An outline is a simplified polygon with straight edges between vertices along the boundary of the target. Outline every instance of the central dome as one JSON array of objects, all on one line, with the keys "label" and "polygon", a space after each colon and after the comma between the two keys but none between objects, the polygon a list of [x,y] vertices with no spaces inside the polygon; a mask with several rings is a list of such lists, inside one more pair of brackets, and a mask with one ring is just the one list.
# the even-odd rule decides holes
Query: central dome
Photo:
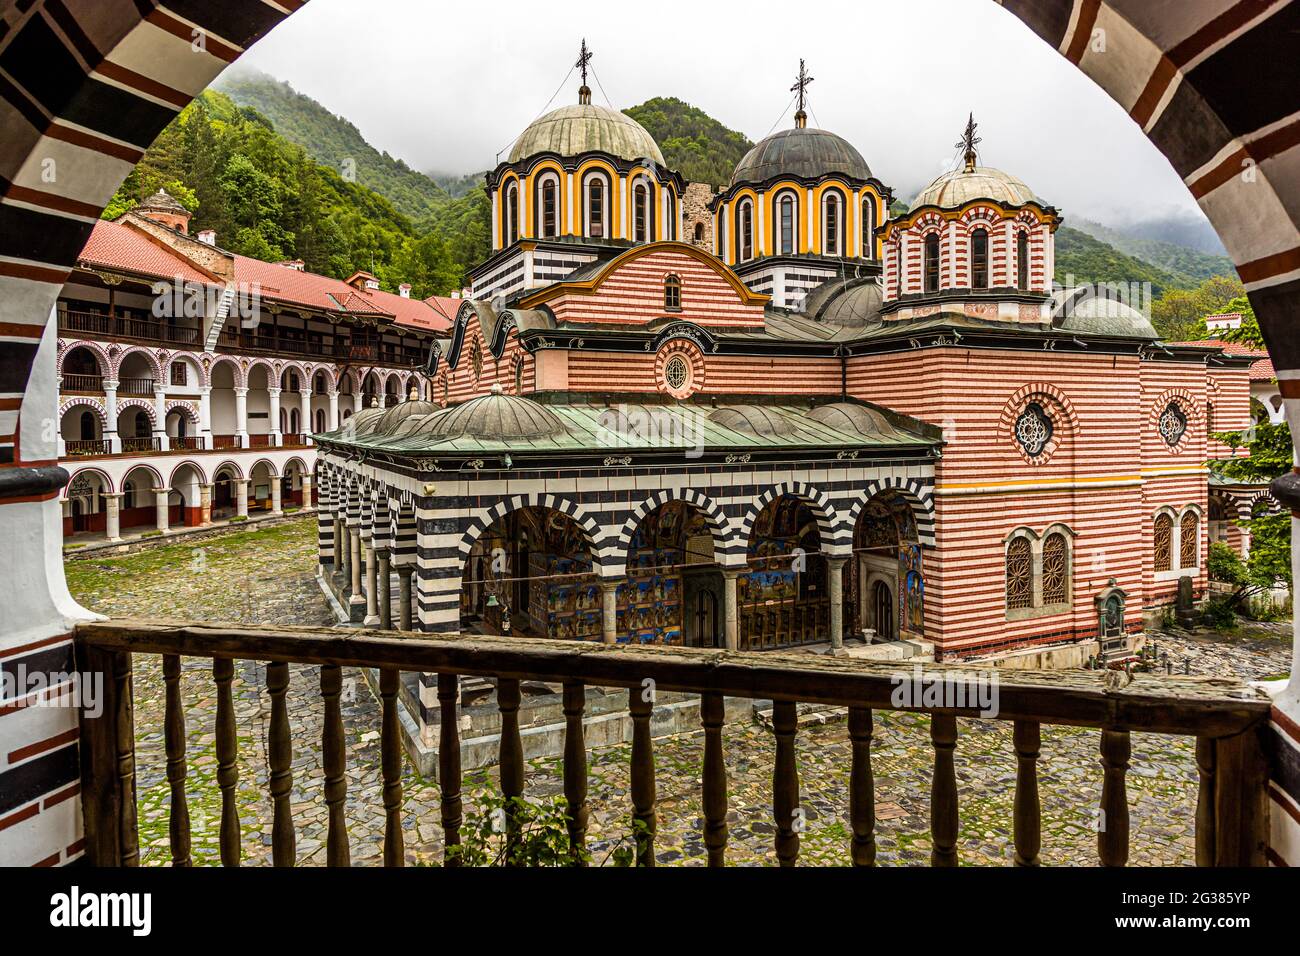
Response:
[{"label": "central dome", "polygon": [[818,179],[827,174],[840,173],[858,181],[872,178],[872,173],[861,153],[842,137],[825,130],[814,128],[794,128],[777,132],[760,142],[743,158],[733,174],[731,185],[763,183],[778,177],[788,176],[803,179]]},{"label": "central dome", "polygon": [[501,442],[517,439],[551,438],[564,435],[566,431],[563,421],[552,411],[544,406],[527,398],[503,394],[499,385],[494,385],[491,394],[470,400],[449,410],[428,417],[423,424],[412,432],[412,436],[428,436],[440,440],[467,438],[488,442]]},{"label": "central dome", "polygon": [[581,103],[560,108],[536,120],[520,135],[511,152],[509,162],[513,164],[542,153],[554,153],[568,158],[589,152],[603,152],[628,161],[648,159],[660,166],[667,165],[658,145],[646,129],[628,115],[606,107],[588,103]]},{"label": "central dome", "polygon": [[956,169],[942,175],[936,179],[919,194],[911,206],[912,210],[928,205],[950,208],[957,208],[972,200],[981,199],[994,200],[1009,206],[1018,206],[1030,202],[1039,202],[1032,190],[1019,179],[1000,170],[988,167],[975,166],[970,169]]}]

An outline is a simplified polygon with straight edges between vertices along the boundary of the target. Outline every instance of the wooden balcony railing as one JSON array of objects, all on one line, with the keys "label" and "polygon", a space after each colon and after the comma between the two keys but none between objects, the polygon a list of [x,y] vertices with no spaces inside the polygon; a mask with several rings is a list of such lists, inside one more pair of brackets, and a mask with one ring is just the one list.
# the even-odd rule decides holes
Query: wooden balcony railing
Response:
[{"label": "wooden balcony railing", "polygon": [[349,342],[345,339],[328,343],[246,330],[226,329],[219,335],[218,346],[232,350],[279,353],[333,358],[348,361],[361,361],[400,366],[413,366],[422,364],[425,359],[424,349],[417,347],[398,347]]},{"label": "wooden balcony railing", "polygon": [[61,311],[58,315],[59,330],[105,337],[130,338],[151,341],[158,341],[179,345],[197,345],[200,341],[199,329],[176,325],[154,319],[137,318],[130,315],[110,316],[103,314],[75,311]]},{"label": "wooden balcony railing", "polygon": [[103,377],[98,374],[86,374],[66,373],[62,376],[61,391],[69,393],[75,392],[96,393],[103,393]]},{"label": "wooden balcony railing", "polygon": [[121,443],[123,453],[143,453],[161,451],[161,439],[156,437],[146,438],[123,438]]},{"label": "wooden balcony railing", "polygon": [[154,397],[156,383],[154,379],[142,378],[124,378],[119,381],[117,393],[122,396]]},{"label": "wooden balcony railing", "polygon": [[272,446],[272,436],[269,434],[249,434],[248,439],[250,448],[264,448]]},{"label": "wooden balcony railing", "polygon": [[202,439],[198,437],[181,437],[173,436],[169,438],[169,448],[174,451],[183,450],[198,450],[202,448]]},{"label": "wooden balcony railing", "polygon": [[[222,807],[218,842],[223,865],[238,865],[241,851],[236,730],[232,691],[235,658],[266,661],[269,704],[268,752],[273,862],[293,866],[297,843],[291,803],[294,765],[286,697],[290,662],[319,665],[324,714],[322,747],[329,865],[349,865],[350,849],[344,814],[347,780],[340,696],[342,666],[380,669],[381,743],[385,820],[384,864],[401,867],[404,857],[398,700],[399,670],[439,674],[441,819],[447,846],[459,843],[462,815],[458,675],[494,677],[501,719],[500,778],[504,798],[523,797],[525,774],[519,718],[521,680],[563,683],[566,724],[563,777],[572,846],[584,846],[588,806],[584,710],[586,685],[636,688],[629,698],[632,727],[630,798],[640,864],[653,866],[656,823],[654,758],[650,724],[653,704],[641,691],[653,680],[656,690],[700,694],[703,731],[703,838],[711,867],[725,864],[728,793],[723,747],[724,696],[774,701],[775,760],[773,798],[775,856],[784,867],[797,863],[800,842],[796,704],[801,701],[848,707],[851,752],[848,842],[855,866],[874,866],[876,853],[872,757],[873,709],[929,712],[934,765],[931,798],[932,864],[958,864],[959,805],[954,760],[960,717],[978,717],[977,709],[894,706],[895,691],[912,669],[875,661],[802,654],[768,654],[492,637],[439,638],[390,632],[320,628],[246,628],[113,621],[78,625],[75,645],[83,681],[103,678],[102,713],[81,715],[82,790],[87,854],[93,865],[137,865],[140,858],[136,819],[132,654],[162,654],[165,698],[163,733],[171,794],[170,847],[175,865],[191,863],[186,781],[186,715],[180,689],[181,656],[212,659],[217,705],[215,750]],[[1038,866],[1041,828],[1037,775],[1041,723],[1098,728],[1103,780],[1099,809],[1106,824],[1096,839],[1101,864],[1121,867],[1128,859],[1129,819],[1126,779],[1132,731],[1195,737],[1199,780],[1195,852],[1197,865],[1263,865],[1267,820],[1267,763],[1262,743],[1271,705],[1263,694],[1237,681],[1138,675],[1125,687],[1106,686],[1115,673],[1006,671],[999,676],[996,719],[1012,722],[1017,765],[1012,825],[1016,864]],[[925,677],[941,679],[972,704],[980,698],[977,673],[953,666],[925,665]],[[519,841],[507,815],[505,842]]]},{"label": "wooden balcony railing", "polygon": [[213,434],[213,449],[237,449],[241,447],[241,443],[240,436],[233,434]]},{"label": "wooden balcony railing", "polygon": [[302,433],[286,433],[282,435],[282,445],[286,447],[301,447],[306,445],[306,435]]},{"label": "wooden balcony railing", "polygon": [[111,442],[107,440],[73,440],[65,442],[65,455],[69,457],[100,455],[111,455]]}]

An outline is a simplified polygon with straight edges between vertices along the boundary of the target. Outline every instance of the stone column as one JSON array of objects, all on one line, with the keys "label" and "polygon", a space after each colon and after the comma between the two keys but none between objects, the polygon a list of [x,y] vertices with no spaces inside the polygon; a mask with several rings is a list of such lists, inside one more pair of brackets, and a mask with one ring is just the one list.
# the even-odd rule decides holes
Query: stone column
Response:
[{"label": "stone column", "polygon": [[365,606],[366,610],[364,622],[365,626],[377,626],[379,622],[378,607],[378,580],[375,549],[372,544],[363,541],[365,568]]},{"label": "stone column", "polygon": [[156,526],[157,530],[166,533],[169,529],[169,498],[170,490],[165,489],[154,489],[156,508]]},{"label": "stone column", "polygon": [[103,383],[105,395],[105,408],[106,422],[103,432],[103,438],[110,442],[110,451],[114,454],[119,454],[122,450],[120,437],[118,430],[117,390],[119,384],[117,380],[106,379]]},{"label": "stone column", "polygon": [[268,387],[267,391],[269,398],[268,429],[271,445],[276,447],[283,446],[283,434],[280,424],[280,399],[281,389],[277,387]]},{"label": "stone column", "polygon": [[279,476],[272,475],[270,479],[272,504],[271,513],[275,515],[279,515],[283,513],[282,504],[282,480]]},{"label": "stone column", "polygon": [[202,386],[199,390],[200,398],[198,434],[202,448],[213,449],[213,442],[211,408],[211,386]]},{"label": "stone column", "polygon": [[248,448],[247,396],[249,391],[247,387],[237,387],[233,389],[235,397],[235,411],[236,417],[235,434],[240,448]]},{"label": "stone column", "polygon": [[726,649],[730,651],[738,650],[739,642],[738,583],[738,577],[742,573],[741,569],[728,569],[724,568],[722,572],[724,579],[724,629]]},{"label": "stone column", "polygon": [[212,523],[212,507],[213,485],[199,485],[200,517],[200,526],[210,526]]},{"label": "stone column", "polygon": [[334,431],[339,427],[339,397],[337,391],[330,391],[328,395],[327,430]]},{"label": "stone column", "polygon": [[830,606],[830,631],[831,653],[836,656],[846,655],[843,645],[843,570],[848,558],[840,557],[827,557],[826,561],[828,570],[828,587]]},{"label": "stone column", "polygon": [[121,541],[120,528],[120,512],[122,497],[121,493],[116,494],[107,494],[102,496],[105,505],[106,521],[106,536],[109,541]]},{"label": "stone column", "polygon": [[412,574],[415,566],[408,564],[402,564],[397,566],[400,583],[399,610],[399,630],[408,631],[412,629],[413,612],[412,603]]},{"label": "stone column", "polygon": [[336,514],[334,518],[334,565],[337,573],[342,574],[346,577],[348,560],[348,547],[347,528],[341,516]]},{"label": "stone column", "polygon": [[365,617],[366,599],[362,589],[362,579],[361,540],[359,528],[348,527],[349,543],[349,559],[350,587],[349,608],[352,619],[355,621]]},{"label": "stone column", "polygon": [[304,472],[301,477],[301,493],[302,501],[301,505],[304,510],[315,510],[312,499],[313,489],[313,477],[309,472]]},{"label": "stone column", "polygon": [[248,499],[250,480],[246,478],[238,478],[234,480],[236,492],[237,517],[247,518],[249,513],[249,503]]},{"label": "stone column", "polygon": [[602,643],[611,644],[617,643],[617,588],[624,583],[624,579],[602,579],[599,583],[602,601]]},{"label": "stone column", "polygon": [[164,451],[168,450],[168,439],[166,427],[166,395],[165,388],[162,382],[157,382],[154,393],[154,425],[153,434],[155,438],[159,440],[159,449]]},{"label": "stone column", "polygon": [[310,388],[304,388],[300,390],[301,403],[300,418],[300,431],[304,436],[304,442],[309,445],[313,444],[310,436],[313,432],[312,410],[311,406],[313,393]]},{"label": "stone column", "polygon": [[390,551],[386,548],[378,548],[375,553],[378,563],[378,581],[377,592],[379,627],[389,631],[392,627],[391,577],[390,572]]}]

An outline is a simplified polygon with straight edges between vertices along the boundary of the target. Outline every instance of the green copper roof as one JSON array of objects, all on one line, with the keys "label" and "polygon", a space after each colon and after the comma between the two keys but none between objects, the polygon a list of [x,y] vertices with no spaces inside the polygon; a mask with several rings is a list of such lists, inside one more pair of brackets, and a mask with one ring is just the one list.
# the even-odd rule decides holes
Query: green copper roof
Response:
[{"label": "green copper roof", "polygon": [[514,163],[548,151],[568,158],[589,152],[604,152],[628,161],[651,160],[658,166],[666,165],[662,152],[652,136],[630,116],[612,109],[592,104],[580,104],[562,107],[538,119],[523,132],[512,149],[509,162]]},{"label": "green copper roof", "polygon": [[[525,398],[495,395],[473,400],[423,419],[427,424],[399,434],[364,433],[346,429],[316,437],[329,444],[413,456],[506,453],[590,452],[610,455],[674,449],[747,452],[763,450],[912,449],[916,454],[940,443],[931,425],[865,403],[825,401],[820,407],[796,398],[760,402],[694,403],[655,402],[651,397],[607,404],[596,397],[566,396],[578,400],[536,402]],[[558,422],[557,430],[506,438],[489,421],[483,408],[499,410],[500,399],[510,399],[510,415],[526,415],[529,422]],[[480,431],[442,428],[446,420],[459,412],[462,421],[482,421]]]}]

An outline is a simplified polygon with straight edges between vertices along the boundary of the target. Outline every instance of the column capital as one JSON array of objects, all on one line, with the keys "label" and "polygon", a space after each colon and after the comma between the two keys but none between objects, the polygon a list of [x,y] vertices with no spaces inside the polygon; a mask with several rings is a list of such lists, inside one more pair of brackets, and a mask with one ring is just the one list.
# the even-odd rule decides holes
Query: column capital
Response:
[{"label": "column capital", "polygon": [[282,391],[281,387],[268,387],[266,390],[268,394],[272,397],[279,397]]},{"label": "column capital", "polygon": [[235,386],[232,390],[237,397],[246,397],[249,391],[249,387],[239,386]]}]

